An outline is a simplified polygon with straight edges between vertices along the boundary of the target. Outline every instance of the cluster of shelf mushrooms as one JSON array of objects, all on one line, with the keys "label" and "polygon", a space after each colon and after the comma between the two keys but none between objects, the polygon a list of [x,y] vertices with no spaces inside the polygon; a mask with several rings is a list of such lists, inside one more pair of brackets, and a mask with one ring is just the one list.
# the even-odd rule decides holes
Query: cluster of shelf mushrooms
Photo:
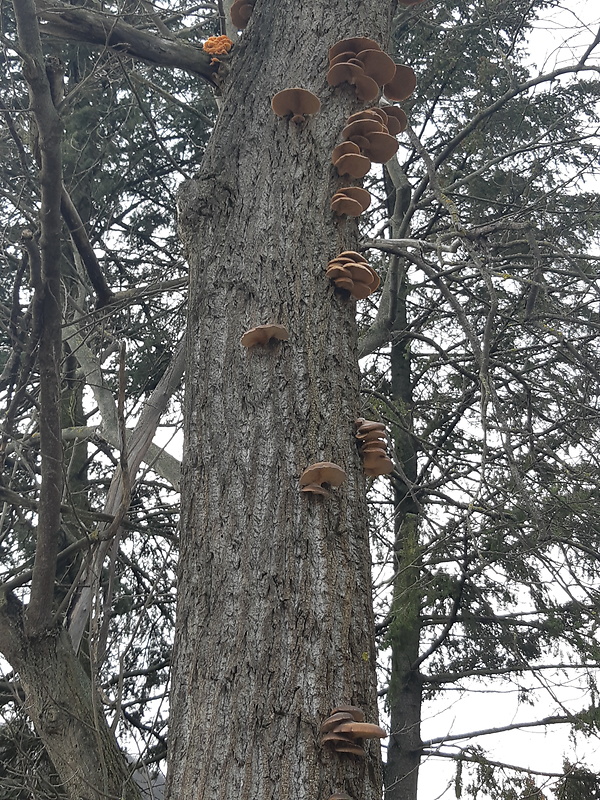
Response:
[{"label": "cluster of shelf mushrooms", "polygon": [[400,101],[409,97],[416,85],[416,79],[412,68],[397,64],[381,48],[376,41],[363,37],[354,37],[341,40],[329,49],[329,68],[327,79],[329,85],[335,87],[345,82],[353,86],[358,99],[364,102],[370,102],[376,98],[381,88],[385,97],[389,100]]},{"label": "cluster of shelf mushrooms", "polygon": [[357,429],[355,436],[359,443],[359,448],[363,461],[363,468],[365,475],[372,477],[389,474],[393,471],[394,465],[387,453],[387,433],[384,423],[359,418],[354,422]]},{"label": "cluster of shelf mushrooms", "polygon": [[[388,101],[405,100],[415,88],[416,80],[412,68],[396,64],[373,40],[361,36],[339,41],[330,48],[327,82],[334,87],[345,82],[353,86],[359,101],[370,102],[376,98],[381,88]],[[358,180],[364,178],[373,163],[387,163],[397,151],[398,143],[394,137],[407,128],[406,112],[394,105],[372,107],[351,115],[341,133],[343,140],[333,151],[332,162],[340,177],[348,176]],[[322,726],[323,744],[330,744],[336,752],[364,755],[364,749],[355,740],[372,736],[386,736],[382,728],[364,722],[364,714],[357,708],[350,706],[336,708]],[[381,280],[365,257],[354,251],[344,251],[327,263],[326,275],[338,289],[346,290],[354,299],[364,299],[378,289]],[[360,418],[355,423],[364,473],[370,477],[392,473],[394,466],[387,453],[387,437],[385,424]],[[303,125],[309,116],[317,113],[321,106],[319,98],[308,90],[298,87],[283,89],[272,97],[271,106],[274,113],[296,125]],[[343,468],[332,462],[318,462],[305,469],[299,480],[301,492],[328,498],[331,488],[341,485],[347,477]],[[371,204],[370,193],[358,185],[337,189],[331,200],[331,209],[336,214],[357,217]],[[275,341],[287,341],[290,335],[284,326],[276,324],[257,325],[241,336],[241,344],[248,348]],[[232,21],[237,28],[244,29],[251,14],[255,0],[235,0],[231,10]],[[417,4],[422,0],[404,0],[405,5]]]},{"label": "cluster of shelf mushrooms", "polygon": [[331,279],[336,287],[349,291],[351,295],[357,299],[364,299],[378,289],[380,282],[378,274],[370,265],[365,257],[354,251],[344,251],[328,263],[326,276]]},{"label": "cluster of shelf mushrooms", "polygon": [[346,753],[360,757],[365,757],[367,753],[360,742],[365,739],[372,738],[383,738],[387,736],[385,730],[377,725],[365,722],[365,714],[360,708],[350,705],[343,705],[333,709],[330,716],[320,726],[321,744],[329,747],[338,753]]}]

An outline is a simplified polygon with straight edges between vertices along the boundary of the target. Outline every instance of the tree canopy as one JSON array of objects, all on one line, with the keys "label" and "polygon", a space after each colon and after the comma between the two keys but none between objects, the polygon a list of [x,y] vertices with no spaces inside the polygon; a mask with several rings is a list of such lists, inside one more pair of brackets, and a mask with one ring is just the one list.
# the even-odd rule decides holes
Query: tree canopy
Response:
[{"label": "tree canopy", "polygon": [[[69,796],[51,745],[37,737],[42,712],[29,701],[41,667],[13,642],[10,621],[25,613],[25,634],[33,643],[42,630],[69,631],[70,653],[89,680],[90,704],[102,706],[110,727],[97,736],[116,737],[144,789],[165,769],[176,592],[202,596],[205,564],[219,551],[213,539],[187,539],[186,530],[204,523],[191,504],[214,509],[236,481],[255,488],[223,560],[256,576],[246,610],[274,592],[283,604],[304,581],[312,588],[328,540],[344,532],[334,557],[354,588],[334,587],[358,601],[360,619],[368,619],[369,572],[359,533],[366,523],[354,441],[346,435],[353,413],[387,424],[395,470],[368,484],[379,698],[389,737],[384,749],[386,800],[416,800],[419,765],[437,759],[455,764],[455,796],[507,800],[524,797],[593,798],[600,792],[596,768],[570,753],[552,770],[530,758],[507,764],[485,744],[496,729],[561,727],[576,738],[597,736],[599,491],[598,330],[600,29],[597,22],[575,21],[547,63],[536,65],[529,51],[533,30],[567,9],[563,0],[429,0],[416,4],[377,1],[355,28],[341,8],[312,2],[278,15],[273,0],[257,0],[246,31],[234,33],[229,3],[55,2],[2,6],[1,169],[0,390],[3,406],[0,650],[3,655],[0,785],[6,798]],[[348,87],[327,89],[323,72],[336,25],[340,35],[392,35],[381,47],[417,74],[417,89],[402,105],[409,118],[396,156],[363,180],[373,198],[368,213],[342,227],[316,210],[329,203],[330,140],[339,140],[339,115],[357,109]],[[280,488],[260,484],[251,468],[286,454],[270,477],[283,484],[301,471],[296,454],[313,449],[317,461],[341,452],[350,471],[349,489],[335,493],[334,504],[297,509]],[[249,357],[238,347],[239,325],[270,321],[258,316],[279,302],[298,332],[315,331],[313,345],[289,344],[289,362]],[[253,117],[281,87],[322,81],[322,109],[295,137],[269,119]],[[356,248],[383,278],[379,291],[355,307],[346,292],[326,285],[323,268],[336,252]],[[460,699],[482,691],[504,691],[531,714],[514,722],[462,721]],[[366,661],[355,673],[345,664],[329,686],[352,684],[370,707],[369,626],[347,641]],[[276,519],[293,519],[282,538],[253,539],[253,520],[271,508]],[[297,603],[273,622],[294,631],[300,618],[317,641],[317,609]],[[236,588],[217,578],[206,606],[223,605],[222,630],[232,633],[226,602]],[[449,731],[422,721],[449,701],[456,704],[457,720]],[[235,40],[231,52],[213,57],[201,48],[207,37],[223,33]],[[223,460],[200,501],[195,487],[222,450]],[[361,408],[354,408],[353,365],[361,357]],[[378,777],[363,778],[355,767],[351,785],[374,793]],[[312,758],[313,720],[295,734]],[[174,682],[181,710],[190,685],[180,669]],[[184,414],[189,452],[181,479],[181,433]],[[221,349],[231,377],[207,353],[207,343]],[[289,675],[303,663],[290,640]],[[563,683],[579,687],[575,700],[560,690]],[[376,750],[368,751],[374,776],[378,773]],[[185,742],[181,724],[169,741]],[[184,530],[178,530],[181,486]],[[329,288],[328,306],[316,295]]]}]

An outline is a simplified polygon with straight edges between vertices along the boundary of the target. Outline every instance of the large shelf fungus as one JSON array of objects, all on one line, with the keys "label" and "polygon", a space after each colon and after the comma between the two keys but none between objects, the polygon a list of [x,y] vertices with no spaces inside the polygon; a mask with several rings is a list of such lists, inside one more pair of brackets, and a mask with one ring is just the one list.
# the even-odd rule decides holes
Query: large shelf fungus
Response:
[{"label": "large shelf fungus", "polygon": [[389,474],[394,471],[394,464],[387,454],[387,433],[385,424],[361,418],[354,421],[357,430],[355,435],[359,443],[359,448],[363,463],[363,470],[366,476],[373,477]]},{"label": "large shelf fungus", "polygon": [[372,738],[383,738],[387,736],[385,730],[377,725],[365,722],[364,712],[358,707],[349,705],[335,707],[329,716],[320,727],[321,745],[329,747],[337,753],[344,753],[361,757],[366,757],[366,752],[360,742],[365,739]]},{"label": "large shelf fungus", "polygon": [[302,492],[326,497],[330,497],[329,487],[336,487],[342,484],[346,479],[347,475],[344,469],[338,465],[332,462],[317,462],[306,468],[300,477],[299,481]]}]

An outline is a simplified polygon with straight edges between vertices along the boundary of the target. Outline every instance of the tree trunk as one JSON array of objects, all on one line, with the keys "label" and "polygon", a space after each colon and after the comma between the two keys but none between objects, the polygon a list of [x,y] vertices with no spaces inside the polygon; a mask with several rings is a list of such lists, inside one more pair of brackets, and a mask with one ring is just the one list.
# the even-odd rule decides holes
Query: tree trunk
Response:
[{"label": "tree trunk", "polygon": [[[413,667],[419,656],[421,597],[419,586],[421,558],[419,539],[419,507],[415,493],[417,470],[415,441],[412,435],[412,409],[413,405],[411,371],[410,340],[406,337],[395,337],[391,349],[391,385],[392,395],[397,405],[400,424],[394,429],[395,458],[403,478],[396,480],[394,491],[395,529],[393,594],[388,642],[392,652],[392,666],[388,692],[391,732],[388,746],[385,779],[385,800],[416,800],[421,751],[420,729],[422,697],[422,683],[419,671]],[[407,330],[406,306],[407,286],[403,279],[398,290],[398,313],[396,330]]]},{"label": "tree trunk", "polygon": [[[180,226],[191,269],[189,309],[185,455],[183,469],[181,559],[171,714],[168,796],[171,800],[325,798],[337,790],[363,800],[380,798],[379,743],[367,743],[368,758],[332,754],[319,746],[319,725],[340,702],[362,706],[369,722],[376,719],[375,665],[365,487],[353,434],[359,403],[355,302],[333,289],[324,275],[327,261],[357,244],[357,222],[332,215],[329,204],[334,191],[349,182],[336,176],[329,159],[348,115],[363,107],[348,84],[333,90],[326,83],[328,48],[344,36],[366,35],[387,46],[391,9],[388,0],[337,6],[319,1],[261,0],[234,54],[219,117],[198,178],[185,184],[180,194]],[[321,112],[300,125],[275,117],[269,103],[276,91],[295,86],[305,87],[321,97]],[[310,463],[331,460],[346,469],[349,479],[328,498],[299,493],[298,477]],[[269,322],[286,325],[290,341],[245,349],[239,342],[244,330]]]},{"label": "tree trunk", "polygon": [[36,638],[25,636],[23,626],[23,610],[21,604],[8,593],[0,597],[0,650],[18,673],[25,695],[25,709],[33,723],[61,779],[64,792],[70,800],[106,800],[111,797],[120,800],[139,800],[140,794],[124,757],[118,748],[114,736],[106,724],[101,705],[87,675],[74,653],[66,629],[56,629]]}]

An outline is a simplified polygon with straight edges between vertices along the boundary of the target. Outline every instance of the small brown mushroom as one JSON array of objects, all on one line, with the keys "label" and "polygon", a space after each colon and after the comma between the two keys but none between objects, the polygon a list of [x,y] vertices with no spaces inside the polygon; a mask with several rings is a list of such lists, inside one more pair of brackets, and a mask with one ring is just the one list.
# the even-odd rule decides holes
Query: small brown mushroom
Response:
[{"label": "small brown mushroom", "polygon": [[338,55],[345,52],[357,54],[362,51],[367,50],[374,50],[381,49],[377,42],[365,37],[354,37],[346,39],[340,40],[329,49],[328,54],[330,62]]},{"label": "small brown mushroom", "polygon": [[353,121],[342,130],[342,137],[347,140],[354,136],[362,136],[367,137],[370,133],[383,131],[383,124],[378,120],[373,118],[371,119],[364,119]]},{"label": "small brown mushroom", "polygon": [[338,192],[331,200],[331,209],[337,214],[358,217],[362,213],[363,209],[360,203],[357,201]]},{"label": "small brown mushroom", "polygon": [[335,751],[339,753],[346,753],[354,755],[362,758],[366,757],[366,751],[361,746],[351,742],[345,741],[345,742],[336,744]]},{"label": "small brown mushroom", "polygon": [[338,725],[336,732],[345,734],[354,739],[359,738],[363,739],[368,738],[384,738],[388,735],[385,730],[379,726],[371,723],[360,722],[344,722]]},{"label": "small brown mushroom", "polygon": [[272,109],[276,115],[282,117],[291,116],[291,121],[297,123],[303,122],[306,115],[312,115],[319,111],[321,104],[319,98],[311,92],[305,89],[297,87],[292,87],[279,92],[272,98],[271,105]]},{"label": "small brown mushroom", "polygon": [[392,58],[379,49],[375,50],[371,49],[362,51],[357,54],[358,61],[362,62],[364,71],[366,75],[374,80],[380,87],[388,83],[394,78],[396,65]]},{"label": "small brown mushroom", "polygon": [[276,339],[282,341],[286,341],[290,338],[287,330],[284,326],[276,324],[267,324],[255,327],[245,332],[240,339],[241,344],[248,348],[258,344],[267,344],[272,339]]},{"label": "small brown mushroom", "polygon": [[239,30],[245,29],[252,13],[255,0],[235,0],[230,10],[230,14],[233,25]]},{"label": "small brown mushroom", "polygon": [[406,99],[413,93],[416,86],[416,76],[412,68],[404,65],[396,65],[396,71],[393,79],[383,87],[384,96],[391,101],[402,101]]},{"label": "small brown mushroom", "polygon": [[328,744],[332,746],[336,749],[338,745],[343,745],[349,743],[349,739],[343,735],[332,732],[327,732],[321,739],[321,744],[326,745]]},{"label": "small brown mushroom", "polygon": [[326,733],[334,729],[338,725],[343,722],[350,721],[355,721],[353,715],[348,711],[338,711],[331,714],[322,724],[319,729],[320,733]]},{"label": "small brown mushroom", "polygon": [[352,142],[347,141],[340,144],[335,147],[332,153],[332,163],[335,164],[343,155],[352,154],[360,154],[360,147],[356,144]]},{"label": "small brown mushroom", "polygon": [[397,151],[399,146],[397,140],[392,136],[384,132],[375,132],[365,135],[369,142],[368,147],[364,149],[364,154],[368,156],[374,163],[387,163],[394,155]]},{"label": "small brown mushroom", "polygon": [[388,130],[391,135],[395,136],[404,131],[408,124],[406,113],[400,108],[396,106],[384,106],[382,110],[384,111],[388,119]]},{"label": "small brown mushroom", "polygon": [[365,103],[373,101],[379,93],[379,86],[375,80],[366,75],[358,75],[354,80],[355,91],[358,99]]},{"label": "small brown mushroom", "polygon": [[350,713],[356,722],[363,722],[365,719],[365,714],[363,710],[356,706],[352,705],[339,705],[332,710],[332,715],[339,713]]},{"label": "small brown mushroom", "polygon": [[357,201],[361,204],[362,211],[365,211],[369,207],[371,200],[371,196],[368,191],[359,187],[345,187],[339,191],[342,192],[347,196]]},{"label": "small brown mushroom", "polygon": [[[359,179],[364,177],[369,171],[371,167],[371,161],[368,157],[354,153],[348,153],[340,157],[335,163],[336,170],[341,177],[347,175]],[[349,142],[346,144],[354,144]]]},{"label": "small brown mushroom", "polygon": [[326,486],[338,486],[345,481],[347,476],[345,470],[336,464],[331,462],[318,462],[306,468],[300,477],[300,481],[301,491],[324,495],[324,491],[329,495]]}]

